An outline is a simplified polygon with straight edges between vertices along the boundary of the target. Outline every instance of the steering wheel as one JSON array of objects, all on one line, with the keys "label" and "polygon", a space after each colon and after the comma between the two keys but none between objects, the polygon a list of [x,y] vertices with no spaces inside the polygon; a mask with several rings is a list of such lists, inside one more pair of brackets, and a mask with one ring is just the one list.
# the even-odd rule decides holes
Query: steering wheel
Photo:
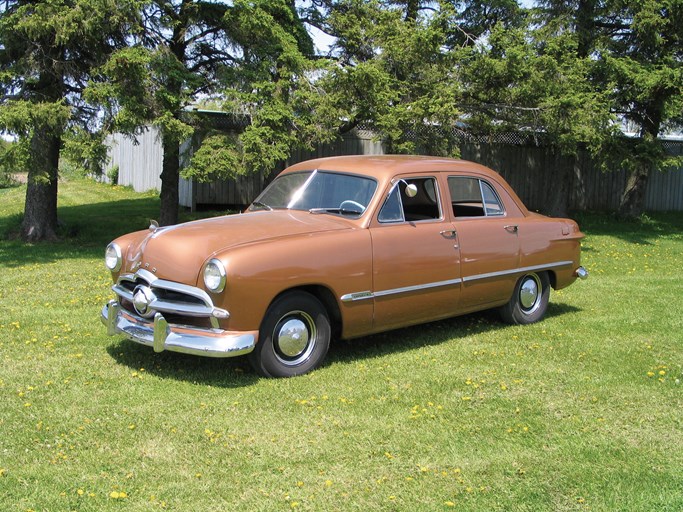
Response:
[{"label": "steering wheel", "polygon": [[340,204],[339,209],[342,214],[344,211],[351,212],[361,214],[365,211],[365,207],[359,203],[355,201],[351,200],[345,200]]}]

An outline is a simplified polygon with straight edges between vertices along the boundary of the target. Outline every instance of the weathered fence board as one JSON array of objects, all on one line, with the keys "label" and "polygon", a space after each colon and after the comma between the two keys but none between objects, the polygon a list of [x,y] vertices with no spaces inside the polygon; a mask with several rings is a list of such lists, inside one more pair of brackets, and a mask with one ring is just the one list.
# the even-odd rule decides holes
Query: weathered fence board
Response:
[{"label": "weathered fence board", "polygon": [[[461,157],[487,166],[499,172],[510,184],[530,209],[544,211],[549,193],[556,185],[556,169],[562,165],[571,165],[571,161],[559,157],[547,148],[530,145],[472,142],[461,142],[460,147]],[[162,159],[161,145],[155,129],[150,129],[137,137],[137,146],[131,139],[121,135],[111,136],[109,167],[119,166],[119,184],[128,185],[139,191],[161,188],[160,178]],[[581,153],[575,160],[571,175],[569,208],[577,210],[617,210],[626,181],[626,172],[603,172],[595,166],[587,154]],[[232,180],[204,183],[180,179],[180,205],[194,209],[198,205],[243,206],[249,204],[272,178],[261,173]],[[368,131],[355,131],[333,143],[321,146],[312,151],[295,150],[274,174],[288,165],[313,158],[338,155],[372,154],[384,154],[385,146]],[[666,172],[658,172],[650,175],[645,200],[645,209],[651,211],[683,211],[683,168]],[[672,155],[683,155],[683,141],[666,141],[665,147]],[[185,163],[191,150],[189,143],[182,146]]]}]

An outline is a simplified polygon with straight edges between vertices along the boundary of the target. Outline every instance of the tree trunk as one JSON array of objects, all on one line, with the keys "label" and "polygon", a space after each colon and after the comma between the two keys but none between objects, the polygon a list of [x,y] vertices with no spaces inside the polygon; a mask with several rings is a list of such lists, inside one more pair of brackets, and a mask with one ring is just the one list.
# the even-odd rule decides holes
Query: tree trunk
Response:
[{"label": "tree trunk", "polygon": [[650,169],[650,165],[645,162],[640,162],[629,174],[623,195],[622,196],[619,208],[619,216],[627,218],[637,218],[643,213],[645,196]]},{"label": "tree trunk", "polygon": [[162,135],[163,155],[163,160],[161,178],[162,185],[160,196],[161,203],[159,225],[164,226],[173,225],[178,223],[179,200],[179,184],[180,150],[178,141],[173,137],[166,134]]},{"label": "tree trunk", "polygon": [[31,139],[30,144],[30,158],[24,217],[21,226],[21,236],[24,241],[33,242],[46,240],[51,241],[57,239],[57,206],[58,172],[59,156],[61,141],[60,137],[52,135],[46,126],[36,127]]}]

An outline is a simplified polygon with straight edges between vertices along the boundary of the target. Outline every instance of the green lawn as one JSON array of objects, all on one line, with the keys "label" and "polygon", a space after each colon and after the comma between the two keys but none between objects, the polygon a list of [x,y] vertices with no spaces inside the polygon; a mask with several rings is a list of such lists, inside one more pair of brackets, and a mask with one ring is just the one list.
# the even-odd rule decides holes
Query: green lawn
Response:
[{"label": "green lawn", "polygon": [[539,324],[521,327],[504,326],[489,312],[332,345],[326,366],[310,375],[286,380],[258,379],[244,359],[214,360],[153,351],[119,338],[108,338],[98,316],[103,303],[112,296],[102,256],[106,242],[122,233],[145,227],[158,210],[157,198],[77,179],[59,185],[63,243],[27,246],[5,234],[16,229],[26,188],[0,189],[0,511],[48,511],[171,510],[178,511],[367,510],[594,511],[682,511],[683,499],[683,214],[651,215],[636,223],[619,223],[607,216],[587,215],[579,219],[586,234],[583,263],[591,277],[552,295],[548,317]]}]

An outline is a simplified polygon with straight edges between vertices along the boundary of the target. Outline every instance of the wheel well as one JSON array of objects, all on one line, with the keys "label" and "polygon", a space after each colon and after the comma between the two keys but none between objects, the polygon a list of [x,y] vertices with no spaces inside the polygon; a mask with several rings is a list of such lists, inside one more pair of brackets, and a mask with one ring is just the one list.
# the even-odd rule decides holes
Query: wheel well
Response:
[{"label": "wheel well", "polygon": [[271,304],[278,298],[287,293],[294,291],[304,291],[316,297],[322,304],[328,313],[331,325],[333,339],[339,339],[342,331],[342,321],[340,309],[333,293],[327,287],[320,285],[307,285],[284,290],[274,298]]},{"label": "wheel well", "polygon": [[554,271],[548,270],[547,273],[551,287],[556,290],[557,278],[556,274]]}]

